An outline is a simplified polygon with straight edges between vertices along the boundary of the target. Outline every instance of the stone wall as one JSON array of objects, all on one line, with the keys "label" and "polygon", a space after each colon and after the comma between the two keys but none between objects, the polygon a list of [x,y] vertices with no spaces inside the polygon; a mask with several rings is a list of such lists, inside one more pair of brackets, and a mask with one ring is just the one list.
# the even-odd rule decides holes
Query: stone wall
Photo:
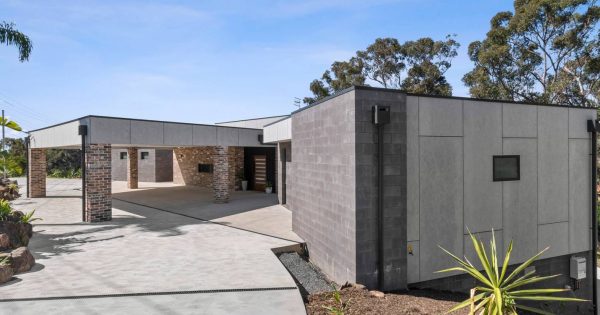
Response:
[{"label": "stone wall", "polygon": [[106,221],[111,220],[112,216],[111,178],[111,144],[91,144],[86,147],[85,159],[86,158],[86,199],[85,222],[91,222]]},{"label": "stone wall", "polygon": [[[198,170],[198,164],[210,164],[214,166],[214,157],[216,153],[215,147],[211,146],[197,147],[174,148],[172,157],[173,163],[173,182],[177,184],[197,186],[208,188],[213,188],[213,173],[200,173]],[[237,190],[241,189],[241,182],[238,178],[237,174],[244,171],[244,147],[225,147],[228,164],[228,175],[229,189],[233,190]]]},{"label": "stone wall", "polygon": [[28,188],[29,196],[33,198],[42,197],[46,197],[46,184],[47,168],[46,153],[45,149],[30,149],[29,156],[29,161],[28,165],[29,169],[29,177]]}]

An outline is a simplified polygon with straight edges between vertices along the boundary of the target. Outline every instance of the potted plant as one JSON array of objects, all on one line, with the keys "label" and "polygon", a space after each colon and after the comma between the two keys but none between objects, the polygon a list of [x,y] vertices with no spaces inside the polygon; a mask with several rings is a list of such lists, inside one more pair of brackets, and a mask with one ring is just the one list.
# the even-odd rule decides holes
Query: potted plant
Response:
[{"label": "potted plant", "polygon": [[240,180],[241,184],[242,191],[247,191],[248,183],[245,176],[244,170],[239,170],[237,174],[238,179]]},{"label": "potted plant", "polygon": [[265,187],[265,192],[268,194],[272,193],[272,183],[269,181],[267,181]]}]

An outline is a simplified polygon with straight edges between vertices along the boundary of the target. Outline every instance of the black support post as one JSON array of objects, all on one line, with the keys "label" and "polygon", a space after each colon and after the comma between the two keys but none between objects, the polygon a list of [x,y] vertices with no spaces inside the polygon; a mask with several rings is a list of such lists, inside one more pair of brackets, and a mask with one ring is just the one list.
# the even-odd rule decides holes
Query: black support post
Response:
[{"label": "black support post", "polygon": [[588,132],[591,132],[591,205],[592,227],[592,282],[592,299],[594,310],[594,314],[598,314],[598,308],[597,301],[598,297],[597,284],[597,256],[598,228],[597,205],[597,191],[596,193],[597,185],[597,135],[599,123],[598,120],[588,120],[587,125]]},{"label": "black support post", "polygon": [[29,171],[30,165],[30,136],[27,136],[25,139],[26,160],[26,171],[25,169],[26,177],[26,197],[30,199],[30,193],[29,180],[30,176]]},{"label": "black support post", "polygon": [[86,220],[86,162],[86,143],[87,129],[87,125],[79,125],[79,135],[81,135],[81,164],[82,186],[82,221],[85,222]]}]

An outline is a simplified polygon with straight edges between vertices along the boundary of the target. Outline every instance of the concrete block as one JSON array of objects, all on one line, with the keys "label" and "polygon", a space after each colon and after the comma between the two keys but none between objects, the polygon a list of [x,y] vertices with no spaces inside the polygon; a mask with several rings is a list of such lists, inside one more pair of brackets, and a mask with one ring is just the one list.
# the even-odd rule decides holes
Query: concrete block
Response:
[{"label": "concrete block", "polygon": [[453,265],[452,259],[439,249],[438,245],[450,251],[459,257],[463,255],[463,139],[458,137],[421,137],[420,142],[420,154],[421,158],[420,173],[420,231],[427,231],[420,234],[420,251],[422,256],[427,258],[420,261],[420,280],[423,281],[448,276],[448,275],[433,274],[435,271],[447,268]]},{"label": "concrete block", "polygon": [[217,144],[217,126],[212,126],[194,125],[193,128],[193,145],[198,146],[213,146]]},{"label": "concrete block", "polygon": [[541,257],[542,259],[552,257],[564,255],[568,254],[569,250],[569,241],[568,237],[569,231],[569,222],[559,222],[557,223],[538,225],[538,252],[549,246],[549,249]]},{"label": "concrete block", "polygon": [[464,101],[464,217],[465,221],[464,232],[467,233],[467,228],[474,232],[489,231],[493,229],[502,229],[502,182],[493,182],[493,156],[502,154],[502,107],[495,103]]},{"label": "concrete block", "polygon": [[407,99],[407,148],[407,199],[407,236],[409,241],[419,240],[419,145],[418,114],[419,110],[418,103],[418,97],[414,96],[408,96]]},{"label": "concrete block", "polygon": [[143,121],[131,120],[131,144],[138,145],[151,145],[162,144],[164,140],[163,122]]},{"label": "concrete block", "polygon": [[164,123],[164,144],[166,145],[189,146],[193,145],[193,125],[187,124]]},{"label": "concrete block", "polygon": [[423,136],[462,136],[463,129],[462,122],[463,116],[462,112],[463,102],[462,100],[442,98],[424,97],[419,97],[419,112],[418,116],[419,122],[419,134]]},{"label": "concrete block", "polygon": [[420,281],[419,276],[419,267],[420,261],[419,241],[408,241],[407,265],[407,283],[415,283]]},{"label": "concrete block", "polygon": [[568,108],[552,107],[547,107],[539,106],[538,111],[538,191],[539,196],[538,213],[538,223],[543,224],[568,221],[568,177],[569,179],[568,170]]},{"label": "concrete block", "polygon": [[91,129],[90,133],[91,143],[98,144],[106,143],[119,144],[131,144],[131,128],[129,120],[121,119],[104,118],[96,117],[92,117],[90,120],[90,125],[89,129]]},{"label": "concrete block", "polygon": [[590,156],[590,141],[583,139],[570,139],[569,142],[569,253],[575,253],[590,250],[590,242],[591,236],[590,232],[591,222],[590,178],[591,161]]},{"label": "concrete block", "polygon": [[503,112],[503,137],[537,137],[537,110],[538,106],[534,106],[519,104],[502,104]]},{"label": "concrete block", "polygon": [[538,209],[537,190],[538,185],[537,168],[537,139],[513,138],[505,138],[503,141],[503,153],[507,155],[520,155],[520,164],[521,172],[519,181],[509,181],[503,182],[503,231],[504,251],[512,239],[515,243],[511,259],[514,263],[522,262],[529,258],[537,252],[537,213]]},{"label": "concrete block", "polygon": [[217,144],[223,146],[238,146],[239,144],[239,129],[235,128],[219,127],[217,129]]},{"label": "concrete block", "polygon": [[587,120],[595,120],[597,117],[597,111],[594,109],[568,108],[569,122],[569,138],[589,139],[590,135],[587,129]]}]

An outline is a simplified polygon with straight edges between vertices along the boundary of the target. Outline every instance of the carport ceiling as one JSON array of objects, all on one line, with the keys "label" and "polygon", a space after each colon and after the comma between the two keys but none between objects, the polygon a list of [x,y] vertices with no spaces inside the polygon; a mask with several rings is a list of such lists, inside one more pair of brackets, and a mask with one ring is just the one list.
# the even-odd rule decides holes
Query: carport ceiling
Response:
[{"label": "carport ceiling", "polygon": [[81,137],[78,133],[79,125],[87,125],[88,130],[85,142],[92,144],[110,144],[114,147],[157,147],[214,146],[235,146],[250,147],[273,146],[259,143],[259,135],[262,135],[262,130],[258,129],[172,122],[100,116],[87,116],[55,125],[35,130],[29,132],[31,148],[81,148]]}]

